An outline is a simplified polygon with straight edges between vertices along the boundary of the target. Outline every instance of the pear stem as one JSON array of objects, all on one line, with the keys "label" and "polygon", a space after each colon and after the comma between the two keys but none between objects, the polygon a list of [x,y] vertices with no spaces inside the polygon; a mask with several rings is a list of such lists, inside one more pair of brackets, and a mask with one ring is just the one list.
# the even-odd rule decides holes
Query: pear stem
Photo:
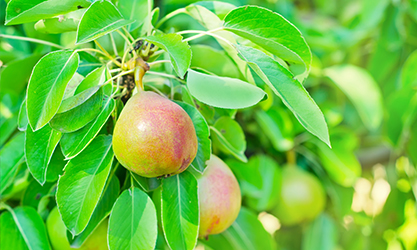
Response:
[{"label": "pear stem", "polygon": [[135,84],[139,91],[142,90],[144,90],[143,82],[143,78],[146,72],[147,71],[151,68],[150,67],[141,57],[136,58],[134,73]]}]

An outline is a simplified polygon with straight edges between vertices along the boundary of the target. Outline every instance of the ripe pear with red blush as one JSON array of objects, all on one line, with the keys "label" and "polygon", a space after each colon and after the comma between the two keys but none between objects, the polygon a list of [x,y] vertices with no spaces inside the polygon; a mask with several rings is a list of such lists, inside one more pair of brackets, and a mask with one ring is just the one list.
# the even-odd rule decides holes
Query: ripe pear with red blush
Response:
[{"label": "ripe pear with red blush", "polygon": [[239,185],[236,178],[228,167],[221,159],[214,155],[212,155],[209,161],[206,162],[207,166],[202,176],[198,180],[198,184],[200,208],[200,219],[199,238],[206,238],[212,234],[218,234],[226,230],[236,219],[239,213],[241,206],[241,194]]},{"label": "ripe pear with red blush", "polygon": [[198,144],[195,128],[189,115],[178,105],[165,97],[149,91],[140,91],[129,99],[122,111],[114,129],[113,138],[113,151],[118,161],[127,169],[141,176],[150,178],[155,177],[174,175],[183,172],[191,163],[197,154]]}]

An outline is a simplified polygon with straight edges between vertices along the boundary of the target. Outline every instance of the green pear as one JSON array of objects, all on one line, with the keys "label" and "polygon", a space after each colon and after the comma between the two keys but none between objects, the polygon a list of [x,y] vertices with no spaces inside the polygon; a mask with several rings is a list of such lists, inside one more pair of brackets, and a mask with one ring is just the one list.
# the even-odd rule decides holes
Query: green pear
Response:
[{"label": "green pear", "polygon": [[326,195],[323,187],[317,177],[295,166],[288,166],[283,168],[282,173],[282,181],[280,193],[278,200],[278,204],[272,212],[280,221],[282,225],[290,226],[304,222],[313,220],[315,218],[323,211],[326,203]]},{"label": "green pear", "polygon": [[140,91],[129,99],[121,113],[119,118],[115,125],[113,137],[113,148],[115,156],[122,165],[129,170],[137,174],[148,178],[179,174],[187,169],[197,154],[198,144],[197,138],[194,126],[190,117],[180,106],[166,98],[153,92],[144,91]]},{"label": "green pear", "polygon": [[212,155],[209,161],[206,162],[207,166],[202,176],[198,180],[198,184],[200,208],[200,219],[199,238],[206,238],[212,234],[218,234],[226,230],[234,222],[238,215],[241,207],[241,194],[239,185],[237,179],[229,168],[221,159],[214,155]]},{"label": "green pear", "polygon": [[47,218],[46,225],[50,241],[54,250],[70,250],[74,249],[83,250],[108,250],[107,241],[107,235],[108,221],[107,219],[100,224],[87,239],[84,243],[80,248],[71,248],[66,235],[66,228],[64,223],[62,219],[56,206],[51,212]]}]

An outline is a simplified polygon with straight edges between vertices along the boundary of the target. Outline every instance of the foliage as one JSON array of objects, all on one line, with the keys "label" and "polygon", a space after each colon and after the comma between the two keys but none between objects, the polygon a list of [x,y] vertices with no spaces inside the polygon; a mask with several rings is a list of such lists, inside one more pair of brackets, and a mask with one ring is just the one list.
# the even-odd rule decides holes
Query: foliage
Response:
[{"label": "foliage", "polygon": [[[108,220],[107,242],[109,249],[270,249],[396,249],[417,250],[417,156],[417,91],[417,4],[413,0],[397,1],[380,0],[354,1],[231,0],[226,2],[169,0],[163,1],[135,0],[0,0],[0,59],[0,249],[50,249],[50,239],[45,224],[50,213],[56,206],[67,230],[67,240],[72,247],[80,247],[101,223]],[[138,88],[156,92],[179,104],[191,118],[198,138],[198,155],[184,173],[165,178],[144,178],[124,169],[114,156],[111,143],[114,126],[126,101]],[[212,153],[225,160],[238,179],[242,194],[242,208],[236,221],[223,233],[198,240],[199,202],[197,181]],[[273,212],[280,202],[283,167],[299,167],[321,182],[326,194],[326,206],[319,216],[292,226],[281,225]],[[141,71],[146,64],[151,70]]]}]

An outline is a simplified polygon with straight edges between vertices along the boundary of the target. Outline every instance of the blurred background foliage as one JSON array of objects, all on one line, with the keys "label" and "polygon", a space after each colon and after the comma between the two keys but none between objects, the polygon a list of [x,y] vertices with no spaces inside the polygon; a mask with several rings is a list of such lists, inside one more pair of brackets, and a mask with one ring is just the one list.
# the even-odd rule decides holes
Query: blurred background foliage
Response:
[{"label": "blurred background foliage", "polygon": [[[212,126],[225,130],[224,136],[231,142],[236,142],[236,155],[246,149],[244,157],[248,158],[248,163],[239,162],[228,149],[223,148],[218,138],[213,138],[213,152],[225,159],[238,178],[242,190],[244,209],[239,218],[247,216],[246,227],[253,227],[252,233],[257,233],[256,223],[251,224],[252,214],[256,213],[263,226],[275,241],[270,244],[279,249],[312,249],[347,250],[362,249],[417,250],[417,118],[417,0],[339,0],[335,1],[315,0],[232,0],[226,1],[236,6],[252,4],[266,7],[282,15],[300,29],[313,53],[313,66],[309,76],[303,83],[324,114],[329,127],[332,149],[305,131],[296,119],[280,100],[272,95],[255,107],[235,112],[224,112],[223,116],[234,117],[238,124],[223,117]],[[0,42],[0,62],[5,65],[0,74],[0,147],[12,136],[18,123],[20,106],[31,70],[40,57],[52,48],[48,46],[3,38]],[[276,205],[276,186],[280,181],[280,172],[283,166],[295,164],[317,176],[323,185],[327,195],[327,204],[323,213],[313,221],[293,226],[283,226],[276,217],[270,214],[272,207]],[[192,67],[203,67],[220,76],[241,77],[236,67],[213,38],[207,37],[191,42],[193,53]],[[0,0],[0,33],[30,37],[49,41],[69,47],[73,46],[75,40],[74,33],[46,34],[35,31],[33,23],[15,26],[3,26],[6,1]],[[184,13],[169,20],[160,28],[174,31],[182,29],[206,29]],[[157,0],[154,5],[160,7],[160,17],[194,2],[183,0]],[[28,173],[23,163],[8,193],[15,195],[27,187],[18,184],[28,179]],[[224,240],[221,235],[210,238],[205,247],[214,249]],[[215,121],[212,108],[202,106],[201,111],[208,121]],[[23,137],[16,136],[9,143],[21,143]],[[0,188],[5,187],[7,179],[2,179]],[[262,81],[255,77],[255,81],[262,86]],[[193,42],[207,44],[193,46]],[[271,90],[263,86],[267,92]]]}]

